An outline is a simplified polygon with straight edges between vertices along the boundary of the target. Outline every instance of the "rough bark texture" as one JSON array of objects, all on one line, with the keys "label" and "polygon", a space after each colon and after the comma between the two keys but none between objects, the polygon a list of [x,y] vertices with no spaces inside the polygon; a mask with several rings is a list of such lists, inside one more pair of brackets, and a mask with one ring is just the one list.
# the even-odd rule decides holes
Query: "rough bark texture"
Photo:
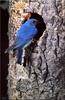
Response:
[{"label": "rough bark texture", "polygon": [[[65,13],[65,1],[63,0],[30,0],[29,2],[30,6],[34,7],[36,11],[37,12],[42,15],[46,24],[46,30],[43,34],[43,35],[38,42],[38,46],[30,53],[30,57],[29,66],[28,64],[25,68],[21,65],[17,65],[15,64],[16,58],[11,55],[13,53],[10,53],[10,64],[9,68],[8,83],[8,88],[9,98],[12,100],[65,100],[65,17],[64,19]],[[10,34],[11,33],[9,37],[10,37],[11,41],[10,42],[11,45],[12,37],[12,36],[15,31],[13,33],[13,27],[11,21],[12,20],[10,16],[10,24],[9,24],[11,29],[9,29]],[[11,7],[9,11],[11,15]],[[28,75],[28,74],[30,73],[30,79]],[[10,3],[10,8],[11,6],[11,1]],[[31,70],[31,71],[29,70],[30,68]],[[11,0],[13,1],[15,0]]]}]

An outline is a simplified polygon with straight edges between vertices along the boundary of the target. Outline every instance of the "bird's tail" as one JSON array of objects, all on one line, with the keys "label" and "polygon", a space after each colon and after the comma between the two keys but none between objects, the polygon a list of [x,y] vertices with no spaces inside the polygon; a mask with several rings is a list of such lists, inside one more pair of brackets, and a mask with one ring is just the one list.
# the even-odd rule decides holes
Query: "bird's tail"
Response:
[{"label": "bird's tail", "polygon": [[9,47],[5,50],[5,53],[9,53],[9,51],[14,49],[15,45],[13,45]]},{"label": "bird's tail", "polygon": [[23,54],[23,50],[22,49],[18,49],[17,54],[17,62],[15,63],[22,64],[22,60],[23,60],[22,56]]}]

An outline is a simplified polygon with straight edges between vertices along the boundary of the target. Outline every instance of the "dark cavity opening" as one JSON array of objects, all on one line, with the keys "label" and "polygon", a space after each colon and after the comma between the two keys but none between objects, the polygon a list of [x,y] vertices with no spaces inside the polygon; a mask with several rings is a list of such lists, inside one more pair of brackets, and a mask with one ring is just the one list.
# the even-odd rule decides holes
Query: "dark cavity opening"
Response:
[{"label": "dark cavity opening", "polygon": [[[37,42],[39,39],[43,34],[43,33],[46,29],[46,25],[43,18],[42,17],[42,16],[37,13],[31,13],[31,15],[30,19],[35,18],[33,19],[37,19],[38,22],[36,26],[38,30],[38,32],[34,38],[33,37],[34,41],[34,42],[31,43],[28,47],[29,51],[31,51],[32,52],[37,45]],[[31,55],[30,57],[30,52],[25,54],[27,55],[24,57],[24,64],[22,65],[26,66],[26,59],[28,62],[27,61],[28,65],[29,66],[30,59]],[[26,20],[25,19],[25,21],[26,21]],[[29,54],[29,55],[28,56],[28,54]]]}]

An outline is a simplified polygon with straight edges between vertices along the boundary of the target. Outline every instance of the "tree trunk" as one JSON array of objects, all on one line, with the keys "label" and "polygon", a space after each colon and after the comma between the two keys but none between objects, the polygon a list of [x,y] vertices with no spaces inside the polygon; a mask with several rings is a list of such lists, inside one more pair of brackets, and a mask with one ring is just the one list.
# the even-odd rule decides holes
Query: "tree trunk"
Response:
[{"label": "tree trunk", "polygon": [[[45,31],[41,37],[38,42],[38,44],[30,54],[30,56],[29,65],[28,65],[25,67],[21,65],[15,64],[16,61],[16,57],[12,57],[12,52],[10,52],[10,64],[9,68],[8,83],[8,89],[9,97],[11,100],[15,99],[13,100],[65,100],[65,17],[64,19],[65,13],[65,1],[63,0],[29,0],[28,2],[31,7],[34,7],[35,11],[42,15],[44,20],[46,24],[46,29]],[[11,41],[15,39],[12,39],[12,38],[15,32],[15,27],[12,23],[12,8],[13,3],[11,1],[9,6],[10,6],[9,10],[10,14],[9,29],[9,33],[12,33],[9,35],[10,39],[10,44],[12,43]],[[17,0],[11,0],[14,2]],[[30,74],[30,77],[27,75]]]}]

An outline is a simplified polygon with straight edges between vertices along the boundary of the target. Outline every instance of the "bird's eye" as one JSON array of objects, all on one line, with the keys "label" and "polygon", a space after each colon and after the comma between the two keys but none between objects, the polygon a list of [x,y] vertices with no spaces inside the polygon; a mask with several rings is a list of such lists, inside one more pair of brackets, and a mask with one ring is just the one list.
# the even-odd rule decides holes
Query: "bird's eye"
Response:
[{"label": "bird's eye", "polygon": [[35,20],[34,19],[33,24],[37,25],[37,21]]},{"label": "bird's eye", "polygon": [[34,23],[36,23],[35,19],[33,22]]}]

